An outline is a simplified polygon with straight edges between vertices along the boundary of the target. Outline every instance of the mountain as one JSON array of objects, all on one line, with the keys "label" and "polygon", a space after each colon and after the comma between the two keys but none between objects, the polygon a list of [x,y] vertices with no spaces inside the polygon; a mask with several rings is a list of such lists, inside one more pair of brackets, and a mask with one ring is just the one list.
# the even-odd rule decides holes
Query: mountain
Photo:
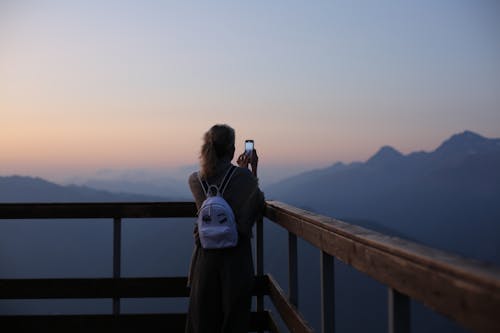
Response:
[{"label": "mountain", "polygon": [[74,184],[95,189],[119,193],[131,193],[144,195],[177,198],[189,201],[192,197],[187,182],[187,176],[196,170],[197,166],[185,166],[180,168],[160,169],[100,169],[91,174],[68,177],[62,184]]},{"label": "mountain", "polygon": [[8,176],[6,177],[0,177],[0,202],[86,202],[101,202],[138,201],[167,201],[170,199],[159,196],[152,196],[124,193],[114,193],[102,190],[98,190],[83,186],[70,185],[64,186],[49,182],[40,178],[27,177],[23,176]]},{"label": "mountain", "polygon": [[391,146],[384,146],[374,155],[366,162],[369,164],[376,165],[381,164],[383,165],[389,163],[393,163],[399,160],[403,157],[403,154],[402,154]]},{"label": "mountain", "polygon": [[82,186],[89,187],[95,189],[121,193],[131,193],[149,196],[154,196],[163,197],[167,196],[171,198],[175,197],[186,201],[192,200],[192,197],[186,182],[172,179],[133,180],[121,179],[89,179],[82,183]]},{"label": "mountain", "polygon": [[493,152],[498,152],[500,149],[500,139],[489,139],[470,131],[465,131],[462,133],[454,135],[443,143],[436,151],[438,153],[442,155],[452,155],[463,156],[464,154],[469,155],[480,153]]},{"label": "mountain", "polygon": [[[311,211],[341,219],[370,229],[415,241],[464,256],[500,265],[500,139],[491,139],[466,130],[449,138],[433,151],[427,152],[420,151],[404,155],[388,145],[383,147],[365,162],[349,164],[337,163],[328,168],[301,174],[284,180],[265,189],[267,198],[286,202]],[[336,317],[338,331],[386,331],[386,311],[378,305],[387,296],[385,287],[337,261],[335,266],[337,291],[336,302],[339,306]],[[319,319],[317,308],[319,272],[318,250],[312,247],[305,241],[299,244],[300,288],[304,289],[300,309],[314,326],[318,327]],[[416,302],[412,302],[412,330],[434,332],[465,332],[462,328],[425,308]],[[279,281],[286,286],[286,275],[279,272],[287,270],[281,259],[286,256],[286,235],[277,227],[269,227],[265,235],[276,245],[266,253],[266,269],[279,277]]]},{"label": "mountain", "polygon": [[[348,165],[338,163],[329,168],[299,175],[266,188],[267,197],[286,202],[327,215],[345,219],[376,221],[386,227],[430,245],[485,260],[493,261],[500,264],[500,246],[497,237],[499,233],[483,236],[483,232],[500,230],[500,205],[496,204],[500,201],[500,139],[489,139],[469,131],[465,131],[446,140],[436,150],[429,152],[418,152],[405,155],[388,146],[382,148],[365,162]],[[449,235],[445,239],[435,238],[435,230]],[[480,233],[477,228],[483,229]]]}]

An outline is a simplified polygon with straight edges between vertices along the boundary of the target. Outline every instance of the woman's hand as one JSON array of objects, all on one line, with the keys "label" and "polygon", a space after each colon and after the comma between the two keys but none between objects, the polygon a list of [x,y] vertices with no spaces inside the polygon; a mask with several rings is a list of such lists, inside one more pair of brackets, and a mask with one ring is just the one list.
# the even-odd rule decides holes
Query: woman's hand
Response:
[{"label": "woman's hand", "polygon": [[238,156],[237,162],[238,166],[242,167],[243,168],[248,168],[248,166],[250,162],[250,156],[245,153],[242,154]]},{"label": "woman's hand", "polygon": [[254,149],[251,155],[244,153],[238,156],[237,163],[240,167],[246,168],[250,165],[251,166],[251,170],[254,176],[257,177],[258,157],[256,150]]},{"label": "woman's hand", "polygon": [[252,153],[250,158],[250,162],[252,170],[253,175],[256,177],[257,177],[257,173],[258,161],[259,159],[256,150],[254,149]]}]

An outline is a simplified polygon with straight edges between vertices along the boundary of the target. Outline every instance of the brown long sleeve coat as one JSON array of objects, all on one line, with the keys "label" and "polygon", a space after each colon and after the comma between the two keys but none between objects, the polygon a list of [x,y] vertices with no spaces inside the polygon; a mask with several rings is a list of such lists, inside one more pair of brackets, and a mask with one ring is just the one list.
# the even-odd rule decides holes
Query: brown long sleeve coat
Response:
[{"label": "brown long sleeve coat", "polygon": [[[189,273],[189,283],[191,288],[190,299],[186,332],[212,332],[216,333],[225,332],[247,332],[251,300],[251,291],[253,284],[254,274],[251,245],[252,229],[254,223],[262,214],[264,206],[264,196],[258,186],[257,180],[247,168],[237,168],[226,189],[224,197],[234,211],[239,236],[238,244],[235,248],[204,250],[196,240]],[[197,173],[193,173],[189,178],[189,185],[193,194],[198,210],[205,199],[205,194],[198,179]],[[220,162],[217,166],[215,176],[207,179],[207,183],[219,185],[225,173],[231,165],[230,160]]]}]

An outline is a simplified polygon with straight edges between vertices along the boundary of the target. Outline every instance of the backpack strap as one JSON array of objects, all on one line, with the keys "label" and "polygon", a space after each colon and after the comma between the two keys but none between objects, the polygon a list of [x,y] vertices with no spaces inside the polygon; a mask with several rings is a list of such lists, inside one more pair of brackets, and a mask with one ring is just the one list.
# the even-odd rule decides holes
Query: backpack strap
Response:
[{"label": "backpack strap", "polygon": [[200,174],[198,171],[197,176],[199,181],[204,192],[206,197],[208,197],[209,186],[207,182],[201,179]]},{"label": "backpack strap", "polygon": [[233,175],[236,170],[236,166],[232,165],[229,167],[225,174],[222,181],[219,186],[210,185],[206,181],[201,179],[199,172],[197,173],[198,179],[204,192],[206,197],[208,197],[209,191],[212,186],[216,187],[221,196],[222,196],[229,182]]},{"label": "backpack strap", "polygon": [[220,194],[223,195],[226,189],[229,182],[236,170],[236,166],[232,165],[231,166],[226,173],[222,182],[220,186]]}]

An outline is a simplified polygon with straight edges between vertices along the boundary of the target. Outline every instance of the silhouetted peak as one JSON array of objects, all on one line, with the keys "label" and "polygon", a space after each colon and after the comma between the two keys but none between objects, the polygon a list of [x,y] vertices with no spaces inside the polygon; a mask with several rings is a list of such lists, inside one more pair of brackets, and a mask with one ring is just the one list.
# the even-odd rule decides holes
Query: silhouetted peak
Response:
[{"label": "silhouetted peak", "polygon": [[327,168],[330,170],[335,170],[344,169],[346,166],[347,165],[342,162],[337,162],[335,163],[329,167]]},{"label": "silhouetted peak", "polygon": [[368,163],[390,162],[400,158],[404,155],[402,154],[394,148],[390,146],[383,146],[383,147],[379,149],[377,153],[370,158],[367,162]]},{"label": "silhouetted peak", "polygon": [[472,154],[480,152],[487,150],[496,149],[496,148],[500,150],[500,146],[498,146],[497,142],[498,140],[486,138],[478,134],[471,131],[464,131],[464,132],[451,136],[448,140],[444,141],[437,149],[436,152],[443,153],[459,153]]},{"label": "silhouetted peak", "polygon": [[482,142],[487,141],[487,139],[480,135],[471,131],[466,130],[466,131],[454,135],[447,141],[455,143],[467,143]]},{"label": "silhouetted peak", "polygon": [[0,176],[0,181],[3,185],[22,186],[26,186],[28,185],[33,187],[52,186],[57,186],[57,185],[49,182],[41,178],[37,177],[25,176],[17,175],[14,175],[10,176]]}]

